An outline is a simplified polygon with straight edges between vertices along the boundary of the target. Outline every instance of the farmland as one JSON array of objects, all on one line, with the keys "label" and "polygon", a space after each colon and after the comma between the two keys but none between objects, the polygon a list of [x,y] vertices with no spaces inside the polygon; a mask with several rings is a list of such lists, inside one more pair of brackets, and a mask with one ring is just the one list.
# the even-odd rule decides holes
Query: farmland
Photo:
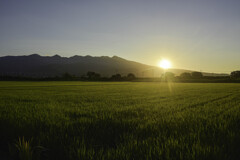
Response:
[{"label": "farmland", "polygon": [[46,148],[41,154],[40,158],[45,159],[102,159],[111,160],[116,159],[120,160],[135,159],[181,159],[185,160],[190,159],[240,159],[240,84],[177,83],[131,82],[0,82],[0,148],[2,157],[6,157],[17,156],[8,149],[15,144],[19,137],[23,137],[27,140],[31,140],[31,147],[38,146]]}]

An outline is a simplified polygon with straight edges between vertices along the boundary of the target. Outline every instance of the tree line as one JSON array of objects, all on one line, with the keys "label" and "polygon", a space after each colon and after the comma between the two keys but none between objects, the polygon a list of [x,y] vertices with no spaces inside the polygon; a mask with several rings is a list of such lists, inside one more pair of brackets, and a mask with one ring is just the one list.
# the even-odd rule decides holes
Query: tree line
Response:
[{"label": "tree line", "polygon": [[[143,81],[147,79],[147,78],[143,78],[137,77],[132,73],[125,75],[124,76],[118,73],[108,77],[101,76],[101,74],[92,71],[88,71],[85,75],[80,76],[76,76],[71,74],[67,72],[62,75],[63,76],[47,77],[42,77],[40,78],[16,76],[0,76],[0,80],[17,80],[22,81],[26,80],[35,81],[51,81],[51,80],[55,81],[68,80],[72,81],[74,80],[79,81],[77,80],[84,81]],[[240,80],[240,71],[235,71],[231,72],[230,76],[215,77],[211,76],[205,76],[200,72],[186,72],[182,73],[178,76],[175,76],[175,74],[171,72],[167,72],[156,78],[148,78],[148,80],[147,81],[165,81],[186,82],[235,82],[239,82]]]},{"label": "tree line", "polygon": [[100,77],[102,76],[98,73],[92,72],[87,72],[86,76],[82,76],[82,79],[89,80],[104,80],[119,81],[130,81],[136,79],[136,76],[132,73],[127,74],[126,76],[122,76],[121,74],[115,74],[110,77]]},{"label": "tree line", "polygon": [[64,81],[62,80],[67,81],[131,81],[136,79],[136,76],[132,73],[122,76],[121,74],[115,74],[109,77],[101,76],[101,74],[91,71],[90,71],[85,74],[86,75],[77,76],[66,72],[60,76],[48,77],[50,76],[42,77],[32,77],[16,76],[4,75],[0,75],[0,81],[21,81]]},{"label": "tree line", "polygon": [[173,80],[174,78],[187,79],[199,79],[203,78],[203,74],[200,72],[190,72],[192,73],[188,72],[186,72],[179,74],[181,75],[176,77],[174,73],[170,72],[166,72],[166,73],[162,75],[162,78],[165,80]]},{"label": "tree line", "polygon": [[200,72],[186,72],[182,73],[178,76],[175,76],[175,74],[171,72],[167,72],[162,75],[161,77],[161,81],[165,81],[170,82],[168,81],[177,82],[197,82],[202,83],[200,82],[211,83],[215,82],[218,83],[229,83],[233,82],[238,83],[240,82],[240,71],[234,71],[228,76],[205,76]]}]

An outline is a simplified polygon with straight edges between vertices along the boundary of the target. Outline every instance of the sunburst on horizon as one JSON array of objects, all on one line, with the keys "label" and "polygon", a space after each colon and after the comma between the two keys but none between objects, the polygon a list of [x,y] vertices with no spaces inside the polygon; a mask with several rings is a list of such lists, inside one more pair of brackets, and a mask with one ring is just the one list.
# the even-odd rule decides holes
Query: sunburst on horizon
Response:
[{"label": "sunburst on horizon", "polygon": [[163,59],[162,60],[158,62],[158,65],[160,68],[167,69],[171,68],[171,62],[169,60]]}]

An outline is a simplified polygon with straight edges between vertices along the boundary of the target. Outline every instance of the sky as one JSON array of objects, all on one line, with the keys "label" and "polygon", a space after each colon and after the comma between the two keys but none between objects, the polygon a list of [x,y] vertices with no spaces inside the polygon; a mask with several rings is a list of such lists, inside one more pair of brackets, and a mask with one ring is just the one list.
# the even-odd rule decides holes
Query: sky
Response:
[{"label": "sky", "polygon": [[0,0],[0,56],[13,55],[27,55],[36,53],[45,56],[49,56],[57,54],[64,57],[70,57],[76,55],[107,56],[118,56],[130,60],[156,66],[161,59],[167,59],[171,61],[173,68],[177,68],[220,73],[228,73],[234,70],[240,70],[240,0]]}]

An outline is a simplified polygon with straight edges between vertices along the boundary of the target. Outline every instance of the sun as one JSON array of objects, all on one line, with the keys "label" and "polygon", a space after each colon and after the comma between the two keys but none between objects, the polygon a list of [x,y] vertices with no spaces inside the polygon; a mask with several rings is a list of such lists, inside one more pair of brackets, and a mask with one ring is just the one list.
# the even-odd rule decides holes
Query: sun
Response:
[{"label": "sun", "polygon": [[171,67],[171,62],[168,60],[164,59],[160,61],[159,60],[158,66],[164,69],[167,69]]}]

